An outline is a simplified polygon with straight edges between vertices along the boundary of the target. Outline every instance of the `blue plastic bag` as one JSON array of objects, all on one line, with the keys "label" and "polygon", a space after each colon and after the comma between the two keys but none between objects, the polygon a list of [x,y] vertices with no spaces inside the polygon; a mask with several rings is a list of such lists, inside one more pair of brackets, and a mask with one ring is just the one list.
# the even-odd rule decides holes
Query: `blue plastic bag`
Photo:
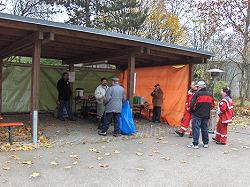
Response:
[{"label": "blue plastic bag", "polygon": [[122,134],[126,135],[130,135],[136,132],[136,130],[132,115],[132,112],[130,106],[129,101],[126,101],[123,105],[120,117],[120,129]]}]

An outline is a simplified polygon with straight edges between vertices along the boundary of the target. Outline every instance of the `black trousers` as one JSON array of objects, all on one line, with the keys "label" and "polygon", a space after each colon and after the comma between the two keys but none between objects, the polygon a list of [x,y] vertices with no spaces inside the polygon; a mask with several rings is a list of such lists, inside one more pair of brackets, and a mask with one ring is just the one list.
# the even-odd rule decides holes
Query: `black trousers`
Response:
[{"label": "black trousers", "polygon": [[112,123],[112,118],[114,121],[114,134],[119,134],[120,132],[120,113],[105,113],[104,116],[104,122],[102,128],[102,132],[107,132],[111,123]]},{"label": "black trousers", "polygon": [[153,116],[152,121],[155,122],[160,122],[161,114],[161,107],[154,106],[153,111]]}]

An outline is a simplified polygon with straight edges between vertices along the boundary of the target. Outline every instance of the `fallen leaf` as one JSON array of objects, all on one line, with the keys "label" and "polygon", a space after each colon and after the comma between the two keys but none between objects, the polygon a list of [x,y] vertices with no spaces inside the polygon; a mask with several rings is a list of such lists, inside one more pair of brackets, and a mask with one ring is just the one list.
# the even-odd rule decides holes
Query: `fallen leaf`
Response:
[{"label": "fallen leaf", "polygon": [[161,140],[163,139],[163,137],[159,137],[156,139]]},{"label": "fallen leaf", "polygon": [[142,168],[135,168],[139,171],[144,171],[146,169]]},{"label": "fallen leaf", "polygon": [[155,150],[152,152],[156,153],[159,153],[159,150]]},{"label": "fallen leaf", "polygon": [[188,153],[185,155],[190,156],[192,155],[192,153]]},{"label": "fallen leaf", "polygon": [[99,163],[99,166],[103,168],[105,168],[109,167],[109,164],[103,164]]},{"label": "fallen leaf", "polygon": [[15,160],[19,160],[21,158],[19,156],[15,155],[11,155],[8,157],[15,159]]},{"label": "fallen leaf", "polygon": [[73,167],[71,166],[66,166],[65,169],[71,169]]},{"label": "fallen leaf", "polygon": [[250,147],[246,146],[242,146],[242,148],[249,149]]},{"label": "fallen leaf", "polygon": [[137,152],[136,155],[141,156],[145,153],[140,152]]},{"label": "fallen leaf", "polygon": [[79,163],[76,161],[71,164],[73,165],[77,165]]},{"label": "fallen leaf", "polygon": [[51,161],[50,164],[53,165],[59,165],[59,163],[55,161]]},{"label": "fallen leaf", "polygon": [[97,160],[101,160],[105,158],[102,157],[97,157]]},{"label": "fallen leaf", "polygon": [[183,164],[187,163],[187,161],[183,160],[180,162]]},{"label": "fallen leaf", "polygon": [[108,153],[105,153],[105,156],[110,156],[112,154]]},{"label": "fallen leaf", "polygon": [[120,151],[116,150],[113,152],[116,154],[120,154]]},{"label": "fallen leaf", "polygon": [[153,156],[153,154],[149,154],[149,156]]},{"label": "fallen leaf", "polygon": [[32,161],[30,160],[26,161],[22,161],[22,164],[32,165]]},{"label": "fallen leaf", "polygon": [[143,142],[137,142],[137,144],[143,144]]},{"label": "fallen leaf", "polygon": [[70,158],[79,159],[80,159],[79,155],[70,155]]},{"label": "fallen leaf", "polygon": [[90,169],[94,168],[94,166],[88,166],[89,170]]},{"label": "fallen leaf", "polygon": [[5,170],[10,170],[10,167],[6,166],[3,166],[2,169]]},{"label": "fallen leaf", "polygon": [[31,178],[35,178],[40,176],[40,173],[36,172],[33,172],[30,176]]},{"label": "fallen leaf", "polygon": [[157,143],[159,143],[159,141],[154,142]]},{"label": "fallen leaf", "polygon": [[162,141],[163,144],[167,144],[169,142],[167,141]]},{"label": "fallen leaf", "polygon": [[169,160],[171,159],[168,157],[166,157],[162,156],[161,158],[168,161]]},{"label": "fallen leaf", "polygon": [[225,151],[222,153],[226,154],[229,154],[229,151]]}]

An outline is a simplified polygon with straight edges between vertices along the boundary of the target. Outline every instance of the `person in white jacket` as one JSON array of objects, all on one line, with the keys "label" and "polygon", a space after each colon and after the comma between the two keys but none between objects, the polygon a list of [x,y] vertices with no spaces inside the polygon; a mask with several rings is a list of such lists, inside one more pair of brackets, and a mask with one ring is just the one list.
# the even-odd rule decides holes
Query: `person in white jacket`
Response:
[{"label": "person in white jacket", "polygon": [[107,85],[107,80],[106,78],[102,78],[101,80],[101,84],[96,88],[95,92],[95,96],[97,103],[97,117],[98,129],[101,129],[102,127],[102,118],[104,114],[105,109],[104,100],[106,92],[107,91],[109,87]]}]

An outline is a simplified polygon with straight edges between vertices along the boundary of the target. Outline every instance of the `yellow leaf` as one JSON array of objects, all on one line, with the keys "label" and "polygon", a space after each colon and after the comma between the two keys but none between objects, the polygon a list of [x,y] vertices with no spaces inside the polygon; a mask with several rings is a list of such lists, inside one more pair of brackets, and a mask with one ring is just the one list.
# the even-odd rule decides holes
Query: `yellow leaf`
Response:
[{"label": "yellow leaf", "polygon": [[59,163],[55,161],[51,161],[50,164],[53,165],[59,165]]},{"label": "yellow leaf", "polygon": [[12,158],[16,160],[19,160],[21,158],[19,156],[15,155],[11,155],[10,158]]},{"label": "yellow leaf", "polygon": [[103,164],[99,163],[99,166],[103,168],[105,168],[109,167],[109,164]]},{"label": "yellow leaf", "polygon": [[112,154],[108,153],[105,153],[105,156],[110,156]]},{"label": "yellow leaf", "polygon": [[137,144],[143,144],[143,142],[137,142]]},{"label": "yellow leaf", "polygon": [[79,163],[76,161],[71,164],[73,165],[77,165]]},{"label": "yellow leaf", "polygon": [[10,167],[6,166],[3,166],[2,169],[5,170],[10,170]]},{"label": "yellow leaf", "polygon": [[26,161],[22,161],[22,165],[23,164],[31,165],[32,163],[32,161],[30,160]]},{"label": "yellow leaf", "polygon": [[97,157],[97,160],[101,160],[105,158],[102,157]]},{"label": "yellow leaf", "polygon": [[94,168],[94,166],[88,166],[89,170],[90,169]]},{"label": "yellow leaf", "polygon": [[168,157],[163,157],[165,156],[161,157],[163,159],[168,161],[169,160],[171,159]]},{"label": "yellow leaf", "polygon": [[145,153],[137,152],[136,155],[141,156]]},{"label": "yellow leaf", "polygon": [[70,158],[80,159],[79,155],[70,155]]},{"label": "yellow leaf", "polygon": [[30,176],[31,178],[35,178],[40,176],[40,173],[36,172],[33,172]]},{"label": "yellow leaf", "polygon": [[135,168],[139,171],[144,171],[146,169],[142,168]]},{"label": "yellow leaf", "polygon": [[113,152],[116,154],[120,154],[120,151],[116,150]]},{"label": "yellow leaf", "polygon": [[65,169],[71,169],[73,167],[71,166],[66,166]]}]

